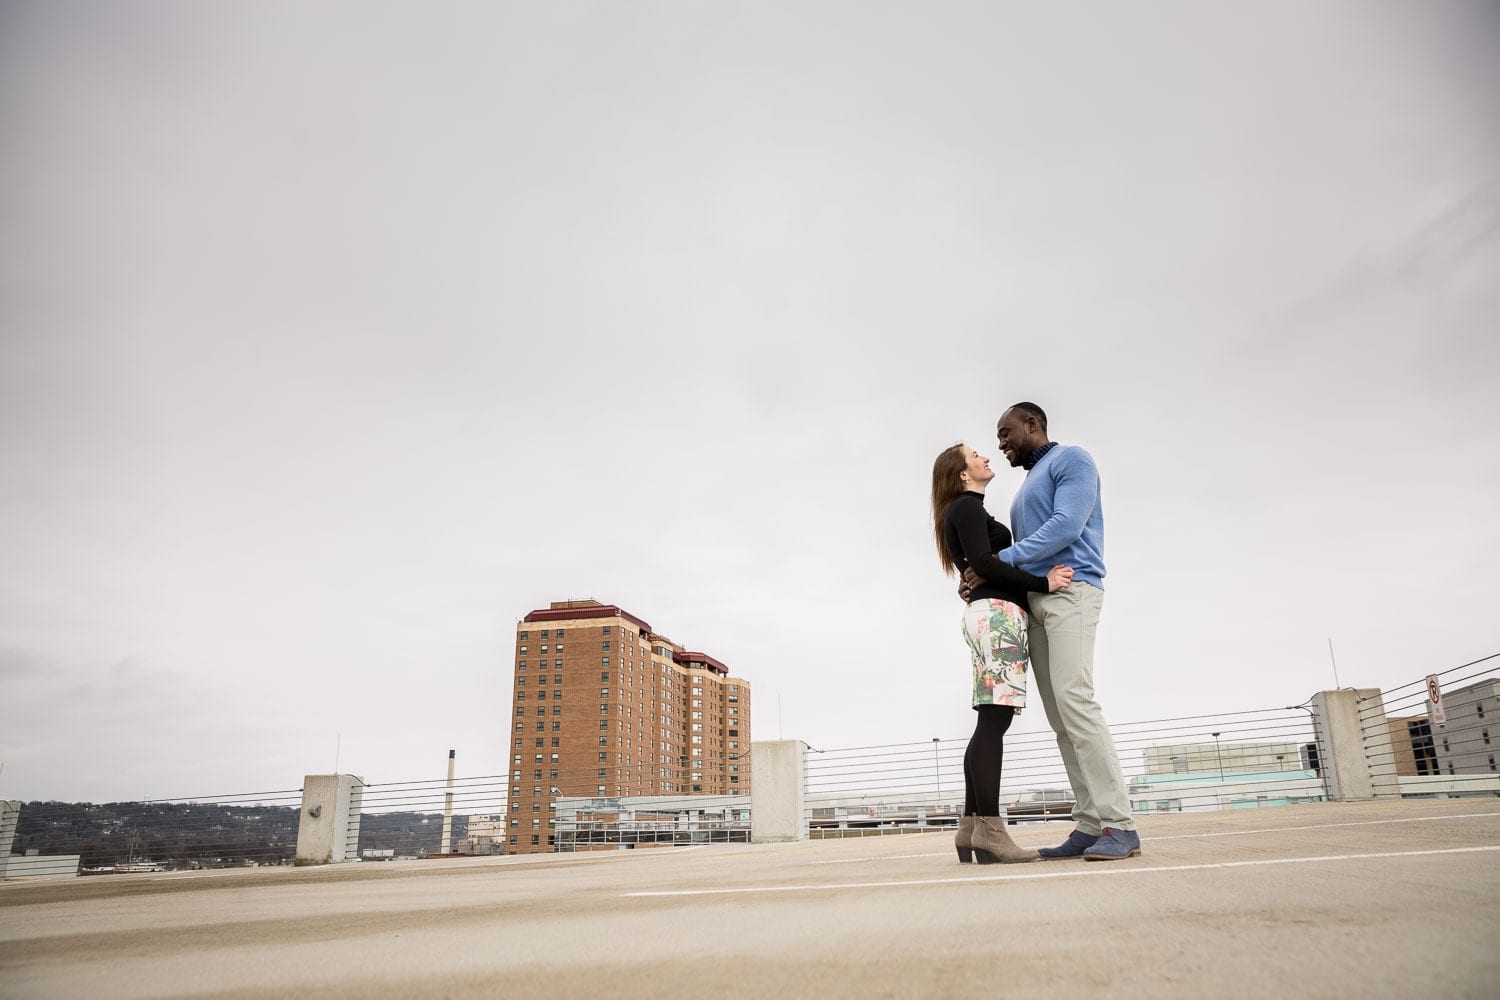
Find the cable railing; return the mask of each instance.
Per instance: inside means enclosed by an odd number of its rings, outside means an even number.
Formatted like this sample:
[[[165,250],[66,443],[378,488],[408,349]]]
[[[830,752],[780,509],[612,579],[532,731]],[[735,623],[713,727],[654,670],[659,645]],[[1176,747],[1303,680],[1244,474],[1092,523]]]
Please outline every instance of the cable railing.
[[[1316,718],[1306,706],[1176,717],[1115,725],[1111,731],[1135,811],[1189,811],[1260,806],[1323,800],[1327,794],[1320,765],[1324,754]],[[856,836],[913,831],[954,824],[964,809],[964,759],[968,736],[893,744],[829,749],[809,748],[806,767],[805,814],[811,836]],[[1073,805],[1066,770],[1052,732],[1015,734],[1006,739],[1000,799],[1012,823],[1067,818]]]
[[[1426,677],[1360,699],[1360,725],[1368,764],[1375,784],[1399,786],[1404,794],[1418,794],[1418,789],[1430,785],[1434,794],[1500,794],[1500,654],[1493,654],[1431,675],[1440,687],[1441,709],[1432,702]]]
[[[27,802],[20,807],[12,848],[3,877],[94,875],[289,864],[295,856],[301,789],[102,803]]]
[[[689,766],[651,761],[616,764],[614,751],[600,751],[606,760],[562,767],[562,756],[577,757],[578,750],[544,749],[512,754],[512,769],[504,774],[457,778],[364,784],[358,814],[350,814],[349,834],[363,860],[381,860],[433,855],[502,853],[551,846],[558,850],[593,849],[598,846],[634,846],[663,843],[749,841],[750,752],[707,758],[689,758]],[[449,836],[442,836],[445,818]]]

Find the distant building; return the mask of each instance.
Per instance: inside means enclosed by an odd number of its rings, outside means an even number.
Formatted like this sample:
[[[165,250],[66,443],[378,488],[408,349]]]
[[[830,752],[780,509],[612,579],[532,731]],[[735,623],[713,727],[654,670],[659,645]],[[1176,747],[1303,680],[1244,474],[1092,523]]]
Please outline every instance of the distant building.
[[[505,814],[471,814],[467,819],[467,834],[464,840],[455,846],[456,853],[479,855],[502,854],[505,838]]]
[[[1146,773],[1152,775],[1203,773],[1242,773],[1303,769],[1302,743],[1280,741],[1254,742],[1207,742],[1165,744],[1147,747],[1144,752]]]
[[[1442,693],[1442,704],[1447,722],[1440,726],[1434,722],[1430,708],[1428,719],[1437,771],[1446,775],[1473,774],[1489,774],[1498,772],[1496,738],[1500,736],[1500,679],[1489,679]]]
[[[1315,745],[1284,741],[1211,741],[1150,746],[1144,750],[1145,772],[1129,782],[1128,790],[1134,812],[1181,812],[1285,805],[1323,800],[1325,793],[1318,772]]]
[[[1430,724],[1427,716],[1388,717],[1387,724],[1395,772],[1398,777],[1412,777],[1438,774],[1438,764],[1434,753]]]
[[[706,653],[690,651],[654,631],[646,621],[616,606],[587,600],[552,602],[548,608],[531,611],[516,627],[509,806],[505,829],[505,853],[545,853],[557,847],[556,800],[561,796],[589,798],[692,795],[737,796],[750,794],[751,688],[747,680],[730,676],[727,666]]]

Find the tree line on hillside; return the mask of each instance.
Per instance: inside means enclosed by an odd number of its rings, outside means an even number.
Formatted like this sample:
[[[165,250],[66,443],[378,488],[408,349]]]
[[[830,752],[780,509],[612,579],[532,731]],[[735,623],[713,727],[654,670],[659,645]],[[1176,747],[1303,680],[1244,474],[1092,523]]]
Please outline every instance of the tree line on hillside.
[[[241,866],[251,864],[287,864],[295,858],[299,810],[297,806],[153,802],[79,803],[41,801],[22,804],[12,851],[18,856],[34,849],[39,855],[79,855],[83,870],[153,862],[172,868]],[[434,812],[363,813],[360,820],[359,849],[392,850],[398,856],[438,853],[441,844],[442,816]],[[456,841],[467,836],[467,817],[454,816],[453,835]]]

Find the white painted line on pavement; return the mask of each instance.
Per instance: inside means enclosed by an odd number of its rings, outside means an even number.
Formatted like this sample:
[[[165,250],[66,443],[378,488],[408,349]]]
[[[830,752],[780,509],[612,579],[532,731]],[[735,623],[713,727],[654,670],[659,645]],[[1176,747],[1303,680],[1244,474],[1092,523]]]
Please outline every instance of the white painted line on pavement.
[[[1127,875],[1264,866],[1431,856],[1500,851],[1500,844],[1435,850],[1332,855],[1165,866],[1143,867],[1103,863],[1070,866],[1068,870],[1023,874],[848,883],[806,884],[710,889],[666,890],[621,893],[621,897],[675,897],[839,890],[1053,879]]]
[[[1273,828],[1159,836],[1152,836],[1150,840],[1193,839],[1211,837],[1235,836],[1317,829],[1379,825],[1432,821],[1484,818],[1500,818],[1500,811],[1486,813],[1441,815],[1365,821],[1356,821]]]
[[[1486,813],[1441,815],[1384,820],[1360,821],[1216,832],[1156,836],[1152,835],[1146,838],[1147,842],[1167,840],[1209,838],[1298,831],[1305,830],[1447,820],[1487,818],[1500,818],[1500,810]],[[915,858],[942,857],[950,852],[942,851],[915,854],[885,855],[809,862],[813,865],[826,865]]]

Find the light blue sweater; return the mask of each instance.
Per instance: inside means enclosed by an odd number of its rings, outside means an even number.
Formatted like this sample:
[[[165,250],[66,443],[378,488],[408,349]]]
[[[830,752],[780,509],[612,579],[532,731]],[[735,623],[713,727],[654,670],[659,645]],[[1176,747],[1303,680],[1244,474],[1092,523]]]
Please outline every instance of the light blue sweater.
[[[1029,472],[1011,505],[1011,526],[1016,542],[998,553],[999,559],[1042,577],[1056,564],[1074,568],[1076,579],[1101,589],[1106,572],[1103,559],[1103,520],[1099,473],[1090,455],[1082,447],[1058,445],[1049,450]]]

